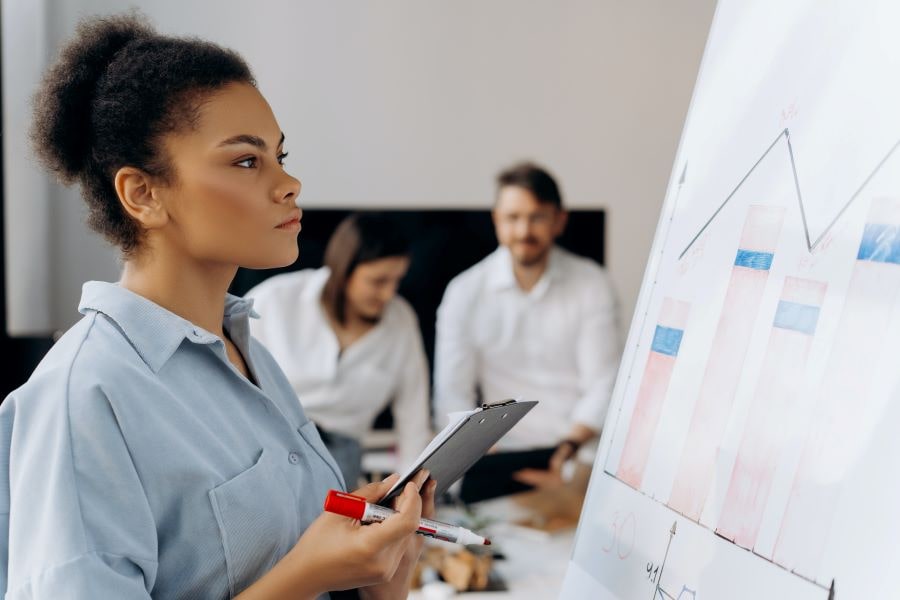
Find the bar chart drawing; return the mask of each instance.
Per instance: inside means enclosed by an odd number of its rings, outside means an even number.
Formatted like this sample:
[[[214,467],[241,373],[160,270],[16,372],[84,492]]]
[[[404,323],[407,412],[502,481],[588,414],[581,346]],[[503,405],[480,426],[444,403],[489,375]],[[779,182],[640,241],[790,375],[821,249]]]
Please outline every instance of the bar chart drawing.
[[[792,434],[797,434],[791,429],[804,427],[795,408],[801,393],[809,354],[828,284],[822,282],[790,277],[786,277],[767,346],[763,365],[747,420],[716,532],[744,548],[753,549],[759,530],[775,471],[785,445]]]
[[[686,518],[715,532],[719,536],[827,591],[830,575],[819,571],[815,547],[826,543],[828,512],[840,490],[834,490],[813,510],[802,506],[820,494],[803,482],[824,456],[811,449],[806,452],[778,533],[777,545],[759,553],[755,546],[763,521],[774,474],[787,440],[807,433],[820,444],[824,430],[835,436],[834,420],[840,409],[837,401],[817,422],[809,423],[796,413],[796,400],[803,395],[806,364],[813,342],[829,282],[788,275],[779,280],[782,286],[757,382],[754,402],[746,416],[737,457],[731,469],[721,510],[710,523],[699,523],[716,478],[717,453],[731,415],[734,398],[765,290],[772,282],[770,276],[783,231],[787,210],[784,206],[751,204],[747,209],[717,325],[709,347],[705,369],[668,497],[661,497],[644,490],[644,476],[661,426],[672,377],[676,370],[693,302],[663,297],[640,380],[616,463],[606,465],[605,471],[632,488],[650,496]],[[875,199],[862,236],[845,311],[868,314],[863,325],[856,316],[847,330],[880,332],[874,321],[888,322],[890,315],[863,309],[864,299],[854,303],[854,296],[900,298],[900,207],[896,200]],[[845,368],[828,368],[833,379],[858,370],[851,360]],[[895,145],[867,177],[871,180],[894,153]],[[830,228],[838,226],[838,220],[857,198],[858,191],[831,222]],[[871,282],[880,281],[878,289],[857,284],[868,272]],[[807,246],[819,245],[828,230],[812,241],[804,224]],[[813,520],[820,525],[821,539],[808,536]],[[715,216],[692,239],[695,244]],[[896,289],[891,286],[893,272],[897,272]],[[853,346],[837,340],[838,346]],[[879,345],[866,342],[871,350]],[[672,452],[672,446],[659,451]]]
[[[602,434],[572,557],[567,598],[613,598],[667,600],[789,598],[796,600],[899,597],[891,575],[900,563],[900,484],[890,471],[900,452],[900,368],[900,128],[900,78],[892,77],[900,63],[900,2],[889,0],[798,2],[720,0],[672,170]],[[597,547],[615,531],[615,514],[632,514],[635,526],[626,558]],[[664,534],[676,522],[667,554]]]
[[[652,443],[658,426],[663,404],[684,334],[690,309],[689,303],[669,298],[664,298],[636,402],[617,472],[618,477],[636,489],[640,489],[641,483]]]
[[[766,286],[784,219],[785,208],[756,205],[749,208],[733,267],[724,303],[709,355],[699,396],[696,401],[677,473],[667,505],[692,520],[699,520],[712,481],[717,447],[725,429],[760,305],[761,298]]]
[[[843,309],[823,380],[817,394],[817,405],[775,548],[774,562],[811,578],[816,576],[821,553],[826,541],[842,478],[850,467],[863,441],[861,427],[876,357],[895,348],[893,342],[883,332],[895,308],[900,290],[900,200],[891,198],[874,200],[862,237]]]

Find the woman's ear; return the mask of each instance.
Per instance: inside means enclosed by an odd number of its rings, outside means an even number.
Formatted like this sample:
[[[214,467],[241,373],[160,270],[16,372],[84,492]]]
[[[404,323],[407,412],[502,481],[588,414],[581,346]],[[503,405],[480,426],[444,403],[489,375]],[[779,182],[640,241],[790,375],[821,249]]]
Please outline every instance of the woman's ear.
[[[154,180],[144,171],[134,167],[127,166],[119,169],[115,174],[114,183],[115,189],[120,202],[127,213],[134,219],[140,223],[143,229],[155,229],[164,225],[168,220],[169,215],[164,205],[154,193]]]

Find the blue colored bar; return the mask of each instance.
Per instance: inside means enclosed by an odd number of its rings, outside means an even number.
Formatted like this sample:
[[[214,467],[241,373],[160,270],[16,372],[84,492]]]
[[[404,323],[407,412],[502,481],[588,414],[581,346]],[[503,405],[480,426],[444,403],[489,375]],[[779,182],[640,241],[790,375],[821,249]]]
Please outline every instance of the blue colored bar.
[[[819,316],[820,308],[816,306],[786,301],[779,302],[774,321],[774,326],[778,328],[793,330],[810,335],[814,334]]]
[[[670,328],[657,325],[652,343],[651,350],[661,354],[673,356],[677,356],[684,332],[680,329]]]
[[[773,253],[754,251],[739,249],[734,263],[735,265],[758,270],[769,270],[773,261],[774,257]]]
[[[866,225],[860,245],[857,259],[878,262],[900,264],[900,226],[871,223]]]

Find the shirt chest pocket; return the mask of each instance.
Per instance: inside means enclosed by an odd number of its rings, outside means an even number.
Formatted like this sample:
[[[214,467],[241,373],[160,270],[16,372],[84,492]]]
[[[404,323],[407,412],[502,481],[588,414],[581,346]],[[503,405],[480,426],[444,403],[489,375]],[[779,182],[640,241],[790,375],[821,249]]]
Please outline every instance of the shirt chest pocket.
[[[263,450],[255,464],[231,479],[210,490],[209,495],[223,544],[230,592],[232,597],[238,594],[272,568],[295,544],[299,535],[298,521],[299,517],[294,495],[279,468],[271,451]]]

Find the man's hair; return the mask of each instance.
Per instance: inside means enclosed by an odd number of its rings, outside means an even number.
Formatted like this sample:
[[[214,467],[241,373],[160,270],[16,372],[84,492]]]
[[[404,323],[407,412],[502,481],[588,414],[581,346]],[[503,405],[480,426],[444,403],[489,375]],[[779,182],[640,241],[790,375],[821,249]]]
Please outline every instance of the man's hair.
[[[539,202],[554,205],[557,209],[562,209],[562,198],[557,183],[549,172],[532,162],[520,162],[502,171],[497,177],[497,185],[498,191],[505,186],[515,186],[523,188],[531,192]]]
[[[341,323],[345,323],[346,315],[346,288],[347,282],[358,265],[387,257],[404,257],[409,256],[410,241],[400,230],[392,219],[382,213],[355,213],[344,219],[338,226],[328,242],[324,257],[324,265],[329,268],[330,274],[323,291],[323,302],[332,315]]]

